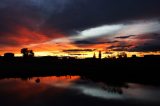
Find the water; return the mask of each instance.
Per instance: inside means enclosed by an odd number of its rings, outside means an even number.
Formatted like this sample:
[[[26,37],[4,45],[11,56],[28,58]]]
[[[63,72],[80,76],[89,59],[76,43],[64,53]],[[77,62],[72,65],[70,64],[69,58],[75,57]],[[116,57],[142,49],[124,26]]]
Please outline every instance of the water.
[[[117,106],[121,105],[126,106],[132,106],[136,105],[143,106],[151,106],[155,105],[160,106],[160,87],[147,86],[143,85],[130,83],[126,83],[127,86],[117,86],[109,85],[105,83],[101,82],[95,82],[91,80],[81,79],[81,77],[79,76],[63,76],[59,77],[53,76],[49,76],[51,77],[38,77],[27,79],[14,78],[6,79],[1,79],[0,82],[0,102],[1,106],[8,106],[12,105],[21,106],[52,106],[50,105],[57,106],[71,105],[82,106],[86,105],[91,106],[106,106],[108,105],[113,106]]]

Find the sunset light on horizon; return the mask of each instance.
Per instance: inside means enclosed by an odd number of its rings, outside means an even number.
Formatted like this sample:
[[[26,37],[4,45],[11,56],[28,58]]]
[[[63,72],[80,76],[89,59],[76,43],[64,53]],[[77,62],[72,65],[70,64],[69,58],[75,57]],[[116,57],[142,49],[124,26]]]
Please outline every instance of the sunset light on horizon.
[[[23,48],[28,48],[34,51],[35,56],[65,56],[88,57],[93,57],[94,52],[103,51],[104,57],[106,57],[108,52],[115,54],[118,52],[126,52],[129,57],[133,54],[140,56],[147,54],[153,54],[160,55],[160,33],[159,8],[156,3],[150,2],[149,1],[145,3],[141,7],[137,0],[135,1],[130,1],[129,5],[127,5],[128,9],[124,8],[125,0],[116,8],[114,8],[116,3],[110,0],[108,1],[102,0],[102,2],[90,2],[90,0],[76,0],[78,1],[70,0],[22,0],[17,0],[13,1],[5,0],[1,0],[0,5],[0,9],[1,13],[0,18],[0,55],[3,55],[5,53],[15,53],[16,56],[21,56],[20,50]],[[153,7],[148,10],[148,5],[153,3]],[[139,5],[136,9],[134,4]],[[128,12],[131,13],[133,14],[128,14]]]

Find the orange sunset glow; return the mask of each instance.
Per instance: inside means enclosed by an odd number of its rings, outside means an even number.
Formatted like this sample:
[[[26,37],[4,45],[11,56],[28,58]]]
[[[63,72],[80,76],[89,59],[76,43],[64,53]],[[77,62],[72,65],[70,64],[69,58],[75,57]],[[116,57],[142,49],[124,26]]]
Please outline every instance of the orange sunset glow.
[[[160,56],[160,0],[0,0],[0,106],[85,106],[160,106],[160,78],[159,74]]]
[[[141,18],[135,18],[131,15],[125,14],[118,15],[113,15],[115,11],[111,11],[111,17],[108,13],[108,9],[104,9],[104,12],[95,10],[95,6],[91,6],[88,11],[88,6],[77,10],[76,7],[70,6],[74,8],[71,9],[68,3],[63,5],[61,3],[57,4],[60,8],[59,12],[56,8],[57,7],[55,4],[55,8],[52,7],[50,1],[44,3],[43,0],[35,2],[31,0],[27,2],[21,2],[18,0],[16,5],[13,3],[4,4],[0,10],[2,11],[0,19],[1,23],[0,30],[0,55],[2,56],[7,52],[16,54],[14,56],[21,56],[20,50],[23,48],[28,48],[34,51],[35,56],[69,56],[81,58],[92,57],[94,53],[98,54],[99,50],[103,52],[103,58],[104,58],[110,55],[115,55],[121,52],[126,52],[130,58],[133,53],[138,56],[142,56],[147,54],[151,54],[160,55],[160,45],[159,41],[160,33],[160,23],[158,19],[155,14],[150,13],[150,19],[146,18],[149,15],[145,14],[142,16],[134,11],[131,11],[138,15],[134,17],[143,17]],[[10,9],[7,9],[8,5]],[[122,6],[122,11],[124,11],[123,8]]]

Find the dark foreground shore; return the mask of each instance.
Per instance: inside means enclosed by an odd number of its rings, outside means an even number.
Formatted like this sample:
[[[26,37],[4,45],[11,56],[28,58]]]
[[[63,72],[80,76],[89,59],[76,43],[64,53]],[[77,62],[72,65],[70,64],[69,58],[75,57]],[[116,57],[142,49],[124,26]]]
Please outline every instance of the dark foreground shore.
[[[39,58],[31,58],[25,59],[21,58],[3,59],[0,60],[0,78],[10,78],[21,77],[23,78],[39,76],[49,76],[56,75],[54,76],[69,75],[77,75],[98,81],[111,82],[132,82],[139,83],[156,85],[160,85],[160,77],[159,70],[160,62],[160,58],[137,58],[107,59],[56,59],[52,57],[43,57]]]

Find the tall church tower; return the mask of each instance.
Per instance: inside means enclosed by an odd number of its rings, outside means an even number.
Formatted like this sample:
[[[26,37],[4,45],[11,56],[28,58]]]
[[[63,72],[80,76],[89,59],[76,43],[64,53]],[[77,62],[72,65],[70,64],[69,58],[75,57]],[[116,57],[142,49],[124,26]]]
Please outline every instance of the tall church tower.
[[[99,59],[102,59],[102,53],[103,52],[99,51]]]
[[[93,57],[93,59],[96,59],[96,54],[94,52]]]

